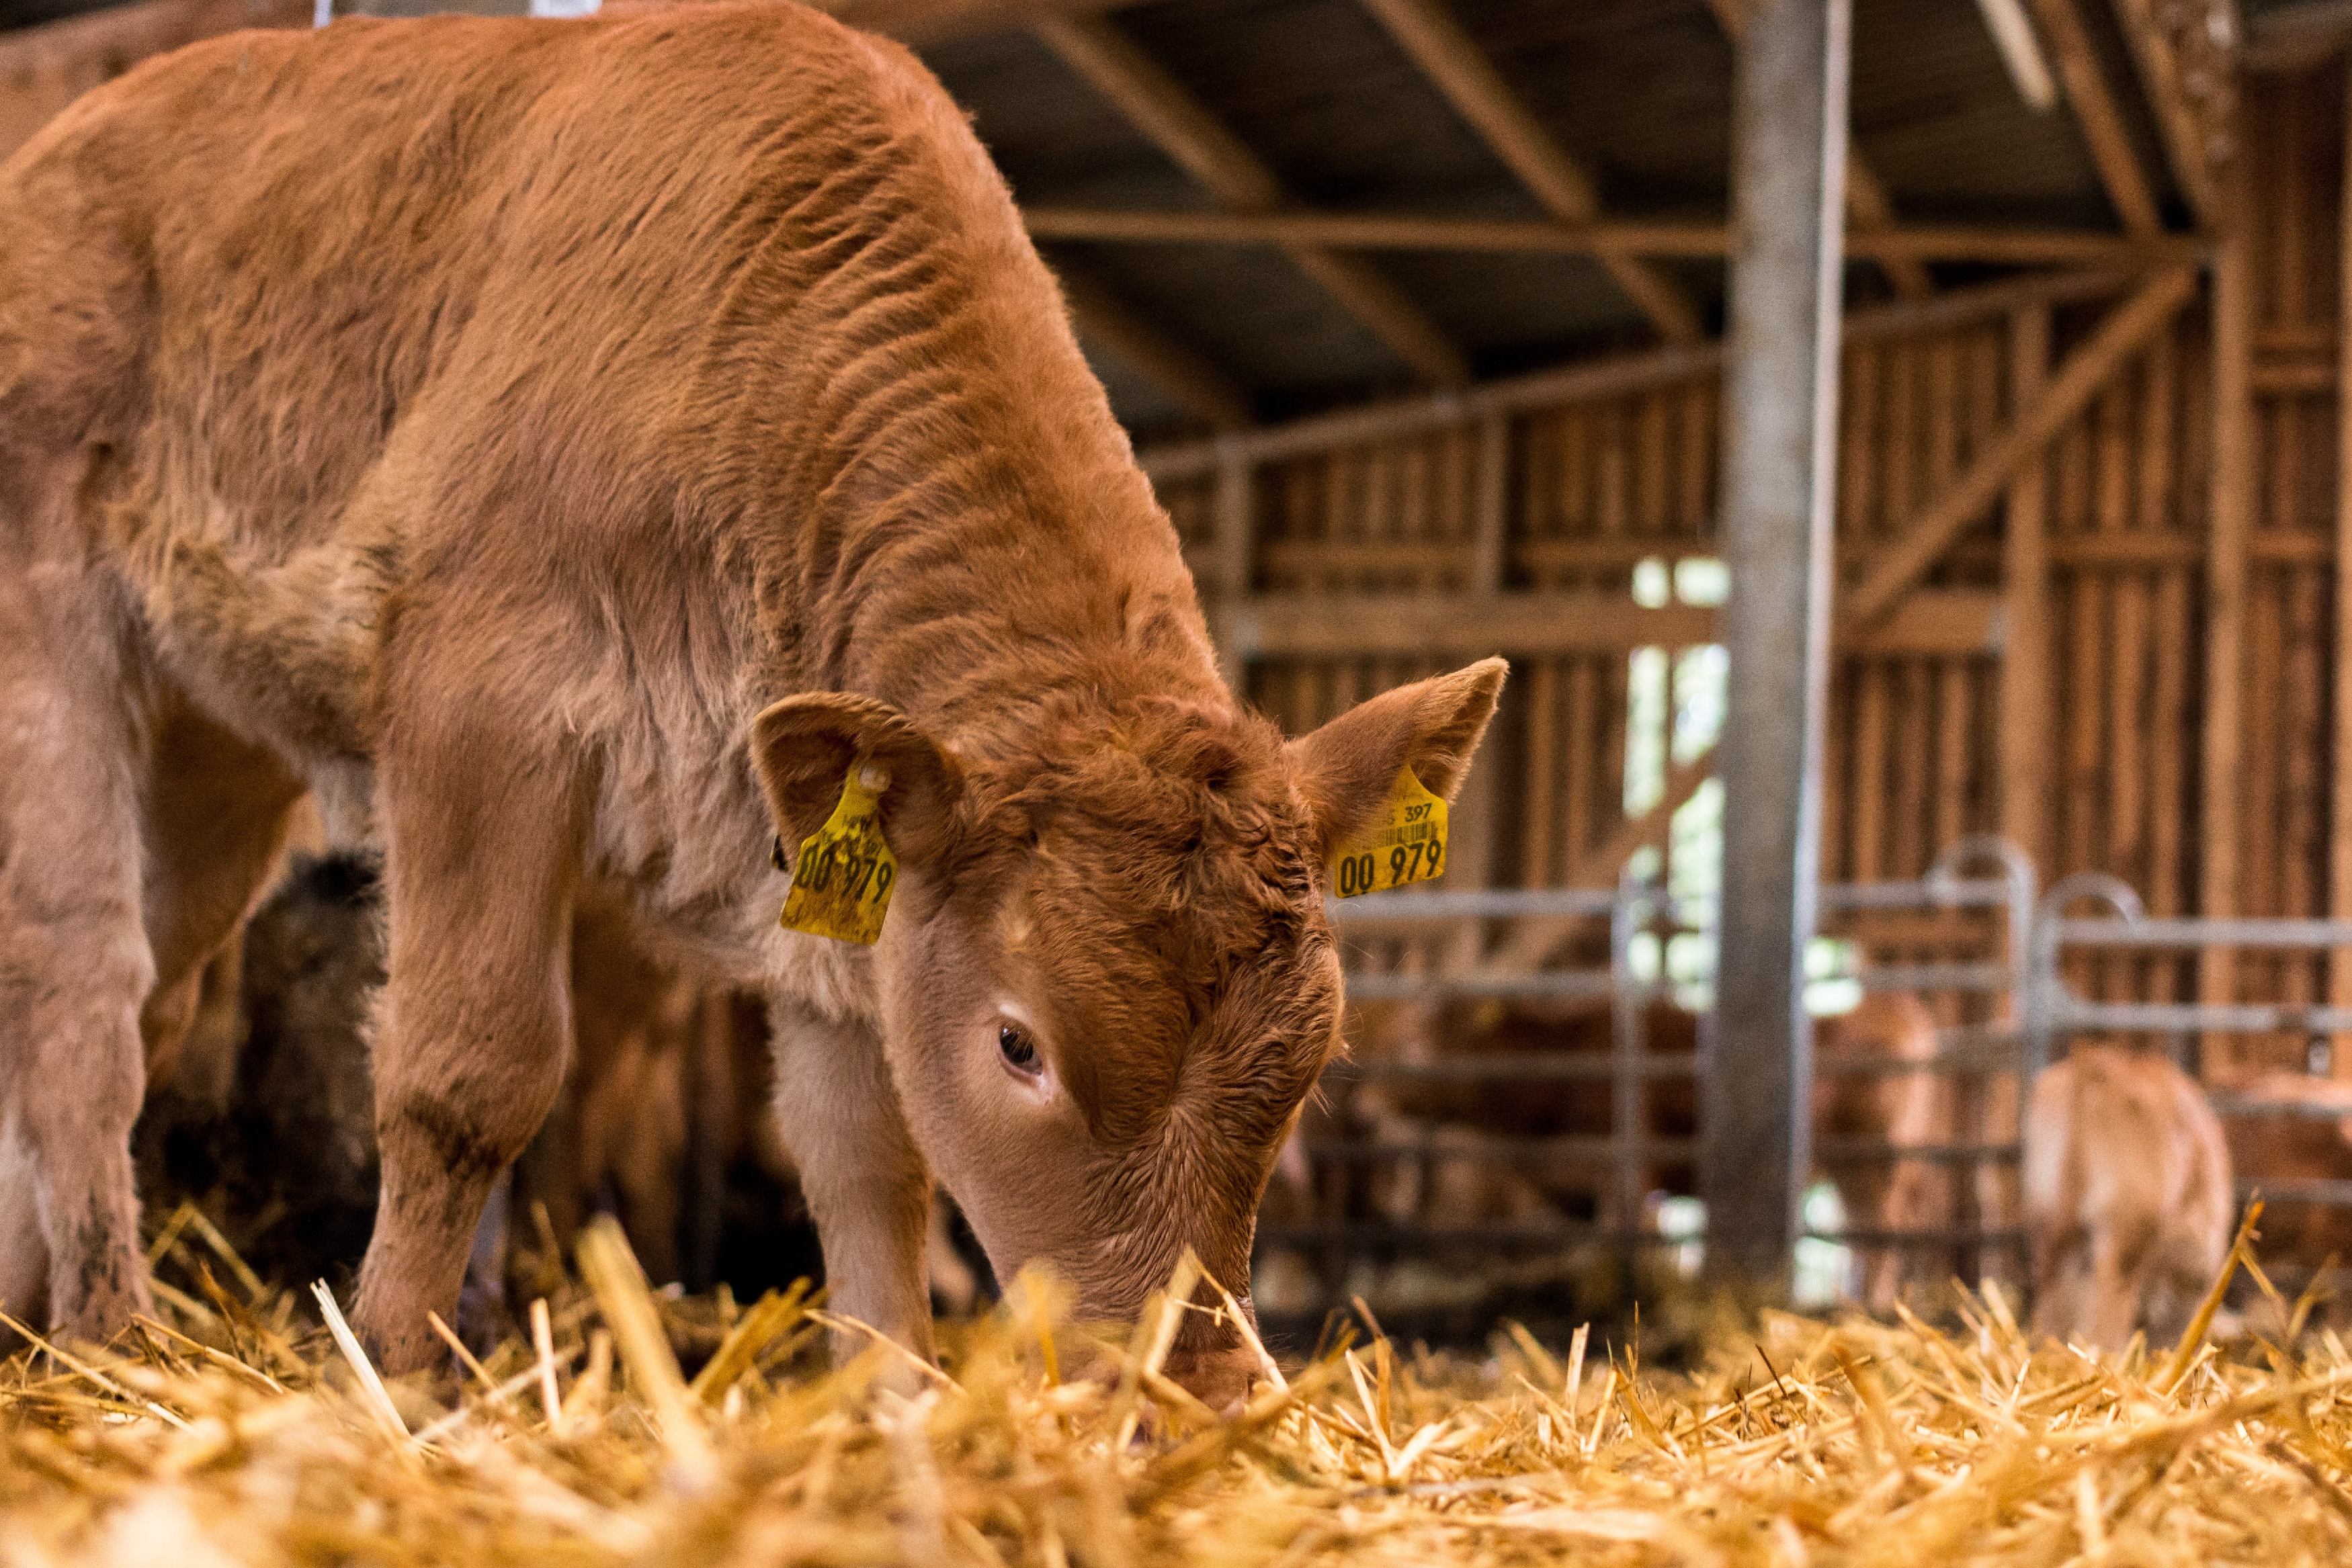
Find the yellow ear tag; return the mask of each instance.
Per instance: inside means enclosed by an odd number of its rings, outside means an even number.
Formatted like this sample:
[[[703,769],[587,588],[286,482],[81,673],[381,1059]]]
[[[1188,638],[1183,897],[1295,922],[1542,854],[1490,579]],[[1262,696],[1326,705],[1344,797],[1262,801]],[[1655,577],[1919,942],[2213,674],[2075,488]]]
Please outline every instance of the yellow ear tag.
[[[824,824],[803,842],[779,924],[787,928],[870,946],[879,937],[898,865],[883,835],[878,819],[879,800],[890,782],[887,769],[866,763],[850,769],[838,802]]]
[[[1423,787],[1409,765],[1401,771],[1383,808],[1365,831],[1335,851],[1332,862],[1333,882],[1340,898],[1378,892],[1438,877],[1443,872],[1448,821],[1447,803]]]

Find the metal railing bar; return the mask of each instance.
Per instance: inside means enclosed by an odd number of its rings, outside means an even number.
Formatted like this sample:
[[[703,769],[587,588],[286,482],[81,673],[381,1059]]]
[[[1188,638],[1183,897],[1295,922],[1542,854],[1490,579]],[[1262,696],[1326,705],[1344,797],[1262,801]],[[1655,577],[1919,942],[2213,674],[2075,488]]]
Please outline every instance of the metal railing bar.
[[[2016,1064],[2016,1046],[1973,1046],[1945,1051],[1931,1059],[1873,1059],[1847,1060],[1837,1057],[1817,1055],[1812,1067],[1815,1078],[1853,1076],[1868,1077],[1906,1076],[1918,1074],[1955,1074],[2014,1071]]]
[[[2014,969],[2008,964],[1988,962],[1871,966],[1828,977],[1853,981],[1867,992],[1901,991],[1952,991],[1993,992],[2010,989],[2014,980]]]
[[[1506,1163],[1541,1159],[1605,1162],[1613,1156],[1617,1145],[1608,1136],[1521,1137],[1482,1136],[1475,1143],[1444,1143],[1418,1140],[1315,1140],[1304,1145],[1309,1157],[1339,1163],[1378,1163],[1393,1159],[1420,1158],[1482,1163]],[[1694,1159],[1699,1147],[1696,1138],[1648,1138],[1643,1146],[1652,1156],[1660,1160]]]
[[[1823,914],[1890,909],[1918,909],[1931,911],[1958,908],[2003,908],[2012,895],[2009,883],[2002,879],[1972,879],[1940,883],[1924,881],[1828,884],[1819,887],[1819,908]]]
[[[2241,1202],[2258,1196],[2266,1203],[2281,1202],[2305,1203],[2331,1207],[2352,1207],[2352,1180],[2322,1178],[2283,1178],[2267,1180],[2241,1179],[2234,1185]]]
[[[2053,999],[2049,1015],[2052,1030],[2060,1033],[2100,1030],[2150,1033],[2305,1031],[2315,1033],[2352,1030],[2352,1009],[2286,1004],[2089,1003],[2063,992]]]
[[[1605,972],[1571,970],[1542,972],[1520,976],[1349,974],[1344,982],[1349,996],[1360,999],[1399,999],[1425,997],[1457,996],[1504,998],[1521,997],[1562,999],[1606,999],[1614,994],[1614,984]]]
[[[1454,1227],[1401,1226],[1365,1222],[1260,1224],[1256,1235],[1259,1246],[1337,1246],[1373,1249],[1459,1245],[1576,1245],[1598,1243],[1642,1246],[1682,1245],[1685,1239],[1668,1239],[1650,1230],[1633,1230],[1584,1222],[1552,1222]]]
[[[2062,919],[2055,923],[2055,937],[2061,945],[2074,946],[2158,948],[2214,946],[2272,947],[2295,949],[2352,946],[2352,920],[2291,918],[2143,918],[2134,921],[2098,919]]]
[[[1589,889],[1495,889],[1446,892],[1373,894],[1349,899],[1327,899],[1326,908],[1334,922],[1347,923],[1540,916],[1608,916],[1619,899],[1616,892]]]
[[[2271,1116],[2325,1121],[2352,1120],[2352,1103],[2331,1106],[2301,1100],[2268,1100],[2220,1095],[2208,1096],[2210,1106],[2217,1115],[2228,1117],[2253,1117]]]
[[[1606,1080],[1615,1077],[1619,1066],[1603,1053],[1588,1052],[1549,1055],[1467,1055],[1421,1061],[1334,1061],[1324,1069],[1326,1075],[1365,1082],[1395,1081],[1431,1082],[1510,1082],[1561,1080]],[[1696,1056],[1658,1054],[1643,1058],[1636,1075],[1647,1078],[1692,1078],[1700,1071]]]
[[[1896,1145],[1879,1140],[1857,1139],[1834,1139],[1817,1142],[1813,1153],[1816,1163],[1823,1165],[1887,1163],[1916,1161],[1951,1165],[2014,1164],[2021,1158],[2021,1145],[2015,1142],[1956,1145]]]
[[[1929,1250],[1948,1248],[1971,1242],[1980,1247],[2026,1247],[2028,1237],[2023,1228],[1998,1228],[1972,1232],[1904,1229],[1849,1228],[1836,1231],[1809,1230],[1804,1233],[1808,1239],[1829,1241],[1846,1247]]]

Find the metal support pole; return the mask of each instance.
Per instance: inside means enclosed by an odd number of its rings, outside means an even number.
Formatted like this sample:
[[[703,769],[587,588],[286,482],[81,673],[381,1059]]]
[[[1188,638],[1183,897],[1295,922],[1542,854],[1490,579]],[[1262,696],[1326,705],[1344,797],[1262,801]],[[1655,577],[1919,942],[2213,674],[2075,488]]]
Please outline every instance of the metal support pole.
[[[1708,1207],[1709,1269],[1766,1281],[1788,1280],[1810,1156],[1811,1034],[1803,1005],[1803,958],[1816,911],[1822,743],[1826,695],[1851,0],[1753,0],[1738,58],[1733,125],[1733,205],[1720,517],[1733,580],[1723,622],[1730,664],[1726,723],[1719,749],[1726,797],[1718,1009],[1712,1062],[1704,1089],[1702,1186]]]
[[[1623,1238],[1622,1260],[1629,1291],[1637,1279],[1637,1252],[1631,1239],[1642,1227],[1643,1200],[1646,1196],[1643,1114],[1648,1088],[1643,1073],[1645,1015],[1656,984],[1637,981],[1631,969],[1632,939],[1652,922],[1658,898],[1629,865],[1621,872],[1611,928],[1611,961],[1612,975],[1612,1228]]]

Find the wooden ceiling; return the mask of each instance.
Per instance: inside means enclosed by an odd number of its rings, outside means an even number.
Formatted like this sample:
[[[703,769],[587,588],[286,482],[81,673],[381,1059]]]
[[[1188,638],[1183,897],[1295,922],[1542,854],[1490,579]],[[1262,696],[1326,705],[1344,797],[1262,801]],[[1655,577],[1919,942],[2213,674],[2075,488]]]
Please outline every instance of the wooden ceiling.
[[[908,38],[967,107],[1079,306],[1083,333],[1125,419],[1139,432],[1260,421],[1419,386],[1439,387],[1647,343],[1700,341],[1720,330],[1733,43],[1742,0],[1169,0],[1136,5],[839,0],[837,13]],[[1849,213],[1853,298],[1912,297],[2031,266],[2129,264],[2194,236],[2205,217],[2176,160],[2131,31],[2148,0],[2018,0],[2058,93],[2048,110],[2026,102],[1975,0],[1867,0],[1856,7]]]
[[[1153,436],[1247,423],[1657,343],[1696,344],[1720,332],[1734,42],[1744,0],[824,0],[825,9],[912,43],[969,110],[1069,289],[1088,350],[1130,429]],[[2209,151],[2231,73],[2206,37],[2229,0],[1857,0],[1853,51],[1848,250],[1852,299],[1915,297],[2025,268],[2146,266],[2194,247],[2212,219]],[[1988,24],[2005,14],[2054,90],[2041,109]],[[341,0],[337,10],[520,9],[524,0]],[[2340,0],[2254,0],[2317,37]],[[0,0],[0,26],[88,7],[88,0]]]

